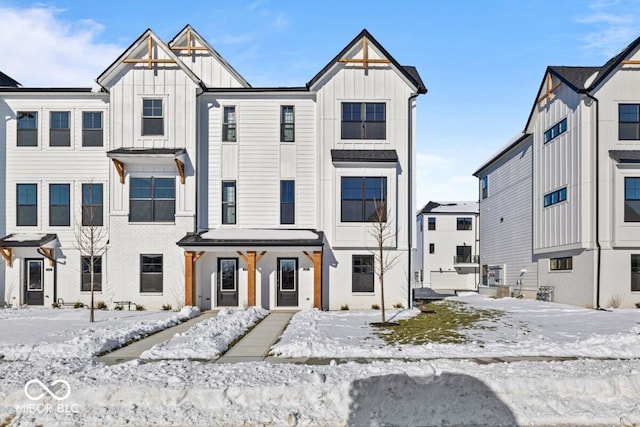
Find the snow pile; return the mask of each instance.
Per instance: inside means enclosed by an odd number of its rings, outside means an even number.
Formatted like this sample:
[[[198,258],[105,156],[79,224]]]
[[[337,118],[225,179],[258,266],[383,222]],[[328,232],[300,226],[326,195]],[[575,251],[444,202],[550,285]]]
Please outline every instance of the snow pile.
[[[101,353],[113,350],[132,340],[138,339],[175,325],[200,314],[198,307],[184,307],[179,313],[164,311],[160,312],[144,311],[107,311],[95,310],[95,323],[88,322],[88,310],[80,309],[55,309],[49,308],[35,309],[31,308],[23,309],[0,310],[0,354],[3,360],[17,360],[63,358],[91,358]]]
[[[177,334],[170,340],[156,345],[150,349],[142,353],[141,359],[216,359],[228,349],[229,344],[241,336],[258,321],[270,314],[267,310],[257,307],[252,307],[246,310],[222,309],[217,316],[198,323],[183,333]]]

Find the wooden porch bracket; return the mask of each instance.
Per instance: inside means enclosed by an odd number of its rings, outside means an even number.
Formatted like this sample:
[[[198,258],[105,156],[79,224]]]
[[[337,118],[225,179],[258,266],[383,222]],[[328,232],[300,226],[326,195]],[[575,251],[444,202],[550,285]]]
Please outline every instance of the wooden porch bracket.
[[[12,267],[12,248],[5,247],[1,247],[0,249],[0,253],[5,260],[8,267]]]
[[[185,305],[190,306],[194,306],[196,298],[195,291],[195,262],[205,253],[202,251],[197,253],[192,251],[184,251],[185,261]]]
[[[55,262],[55,259],[54,254],[55,250],[56,249],[52,248],[41,247],[40,250],[45,257],[49,260],[49,266],[53,266]]]
[[[122,184],[124,184],[124,164],[120,161],[116,159],[112,159],[112,161],[117,172],[119,176],[121,185]]]
[[[177,159],[175,159],[175,162],[180,176],[180,180],[181,184],[185,184],[185,175],[184,164],[181,160]]]

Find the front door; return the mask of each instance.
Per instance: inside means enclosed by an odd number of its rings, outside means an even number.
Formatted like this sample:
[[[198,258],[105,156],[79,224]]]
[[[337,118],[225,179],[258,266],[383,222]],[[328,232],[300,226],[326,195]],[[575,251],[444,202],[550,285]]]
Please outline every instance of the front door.
[[[298,306],[298,271],[297,266],[298,262],[297,258],[278,258],[278,270],[277,305],[278,307],[287,306]]]
[[[231,306],[238,307],[238,302],[237,275],[238,260],[237,258],[218,258],[218,274],[217,297],[217,306]]]
[[[44,305],[44,299],[43,266],[43,259],[27,259],[25,262],[25,287],[26,305]]]

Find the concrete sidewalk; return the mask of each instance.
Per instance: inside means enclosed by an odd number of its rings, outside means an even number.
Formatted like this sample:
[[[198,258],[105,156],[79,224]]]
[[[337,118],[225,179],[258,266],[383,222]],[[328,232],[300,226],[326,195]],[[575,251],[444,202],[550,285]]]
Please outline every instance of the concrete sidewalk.
[[[277,342],[295,312],[272,312],[266,317],[253,329],[220,358],[214,363],[231,363],[255,361],[262,361],[266,359],[272,345]]]
[[[142,353],[157,344],[171,339],[175,334],[184,332],[195,324],[205,320],[216,316],[219,311],[206,311],[199,316],[188,320],[177,325],[148,336],[138,341],[132,343],[124,347],[98,357],[97,360],[107,365],[113,365],[125,362],[139,358]]]

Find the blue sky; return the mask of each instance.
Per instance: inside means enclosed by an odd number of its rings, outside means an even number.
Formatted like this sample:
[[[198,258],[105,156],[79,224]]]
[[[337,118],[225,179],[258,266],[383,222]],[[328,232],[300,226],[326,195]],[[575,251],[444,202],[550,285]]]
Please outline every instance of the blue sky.
[[[0,0],[0,69],[26,86],[88,86],[129,45],[149,27],[167,42],[187,24],[191,24],[230,64],[254,86],[303,86],[365,27],[402,64],[417,67],[430,93],[419,97],[418,128],[418,205],[431,200],[477,200],[477,180],[470,175],[524,126],[547,65],[601,65],[640,35],[640,1],[618,0],[571,1],[567,0],[461,0],[453,2],[424,0],[408,1],[303,1],[247,0],[170,2],[141,0],[122,1],[62,0],[47,2],[23,0]]]

